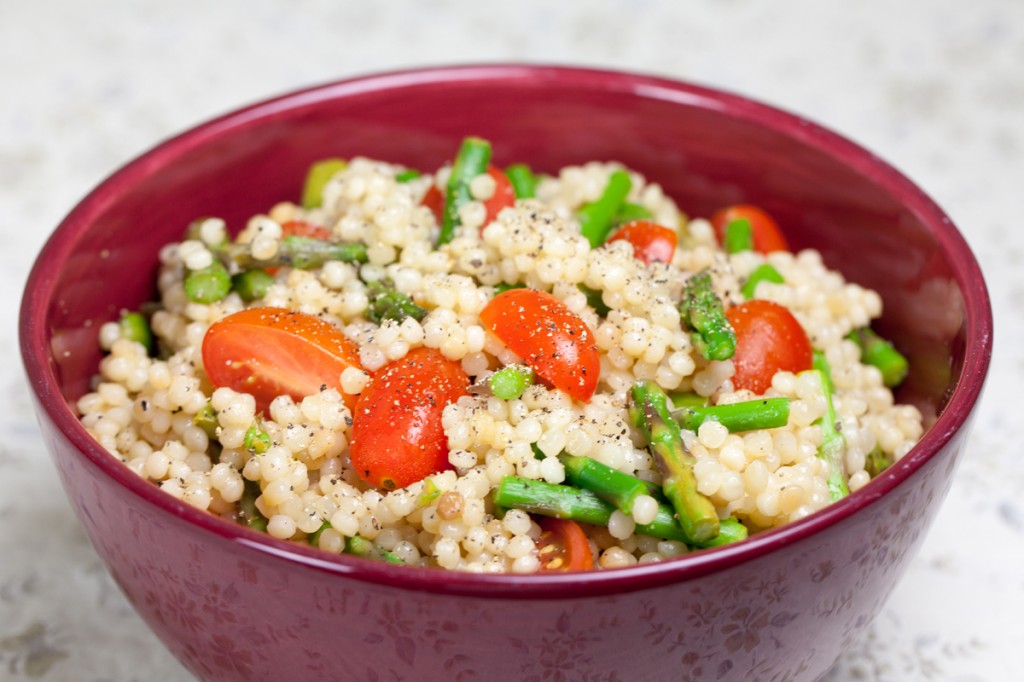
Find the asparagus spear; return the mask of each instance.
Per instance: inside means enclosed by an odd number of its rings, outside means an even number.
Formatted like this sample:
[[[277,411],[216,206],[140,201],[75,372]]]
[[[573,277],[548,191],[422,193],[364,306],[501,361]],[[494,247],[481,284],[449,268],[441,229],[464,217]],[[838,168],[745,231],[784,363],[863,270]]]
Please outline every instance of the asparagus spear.
[[[745,218],[739,218],[730,222],[726,225],[723,245],[724,250],[728,253],[735,253],[743,251],[748,251],[753,249],[753,231],[750,221]]]
[[[686,406],[672,412],[672,416],[677,420],[682,428],[695,431],[707,420],[717,421],[727,428],[730,433],[752,430],[774,428],[784,426],[788,423],[791,399],[783,397],[777,398],[763,398],[731,404],[708,406]]]
[[[398,183],[407,183],[421,176],[421,172],[415,169],[407,169],[395,175],[395,181]]]
[[[119,326],[120,336],[143,345],[147,350],[151,350],[153,338],[151,330],[145,316],[138,312],[134,312],[124,311],[119,320]]]
[[[684,322],[691,330],[691,335],[695,348],[707,360],[726,360],[732,357],[735,351],[736,336],[726,317],[722,303],[712,288],[710,273],[703,271],[690,278],[684,288],[680,310]]]
[[[536,194],[536,187],[538,183],[538,178],[526,164],[519,163],[508,166],[505,170],[506,176],[512,185],[517,199],[535,198]]]
[[[558,456],[565,469],[567,481],[573,485],[591,491],[626,514],[632,514],[633,502],[642,495],[649,495],[650,491],[646,483],[634,477],[605,465],[591,458],[574,456],[564,453]]]
[[[680,428],[669,412],[666,395],[657,385],[649,381],[637,381],[631,389],[629,411],[632,422],[643,435],[663,474],[663,491],[675,510],[679,522],[689,542],[696,543],[706,542],[719,533],[719,520],[712,502],[697,490],[697,485],[693,470],[694,458],[685,448],[680,433]]]
[[[239,519],[241,523],[253,529],[265,532],[267,528],[268,519],[261,514],[255,504],[255,500],[261,495],[261,490],[257,482],[245,480],[243,493],[238,503],[239,515]]]
[[[595,310],[598,315],[602,317],[606,317],[611,309],[604,303],[602,291],[589,287],[581,283],[576,286],[586,297],[588,305]]]
[[[183,283],[186,296],[190,301],[200,303],[213,303],[221,300],[231,292],[232,279],[224,265],[219,260],[214,260],[209,266],[196,270],[189,271],[185,278]]]
[[[322,195],[324,187],[333,176],[347,166],[346,160],[338,158],[330,158],[316,162],[310,167],[305,180],[301,201],[304,208],[315,208],[321,206],[323,199]]]
[[[409,317],[420,321],[429,313],[426,309],[415,304],[409,296],[393,288],[393,284],[389,279],[371,281],[367,286],[367,294],[369,303],[366,315],[368,319],[378,324],[388,319],[400,322]]]
[[[309,269],[318,267],[331,260],[349,262],[364,263],[368,261],[366,245],[356,242],[351,243],[330,241],[295,235],[290,235],[280,241],[277,254],[271,258],[264,260],[257,259],[252,256],[250,244],[227,244],[221,252],[224,258],[233,263],[241,270],[248,270],[275,267],[289,266],[299,269]]]
[[[581,228],[581,234],[588,239],[592,248],[597,248],[605,242],[612,227],[612,219],[622,206],[631,188],[632,183],[628,173],[622,170],[616,170],[611,173],[607,184],[602,194],[597,200],[582,207],[577,213]]]
[[[893,464],[893,461],[891,456],[883,451],[880,447],[876,446],[866,455],[865,469],[872,479]]]
[[[252,269],[237,274],[232,277],[232,290],[239,294],[243,301],[250,302],[264,297],[272,284],[274,283],[274,278],[265,269]]]
[[[504,508],[516,508],[535,514],[573,520],[600,526],[607,526],[616,507],[592,491],[566,485],[559,485],[518,477],[511,476],[503,478],[494,494],[494,504]],[[720,534],[706,540],[697,542],[690,539],[678,522],[672,509],[667,505],[659,504],[656,518],[650,524],[637,524],[635,528],[637,533],[659,538],[684,542],[696,547],[710,547],[737,541],[747,537],[747,529],[734,518],[722,520]]]
[[[631,202],[624,202],[619,210],[613,217],[612,222],[615,227],[635,220],[652,220],[654,216],[647,208],[642,205]]]
[[[491,156],[491,146],[489,142],[477,137],[466,137],[462,142],[453,164],[446,189],[446,196],[441,228],[437,244],[439,246],[451,241],[455,235],[455,228],[462,223],[458,213],[459,208],[472,200],[470,184],[475,177],[487,171]]]
[[[909,365],[907,359],[888,341],[879,336],[868,326],[854,331],[847,337],[855,342],[861,350],[861,358],[864,363],[876,367],[882,372],[884,385],[891,388],[897,386],[903,381],[907,374]]]
[[[834,502],[849,494],[843,462],[843,452],[845,448],[845,439],[836,427],[837,419],[832,396],[833,390],[829,366],[823,353],[816,351],[813,357],[814,369],[806,371],[816,373],[826,402],[826,413],[819,421],[822,433],[822,442],[817,455],[829,464],[830,471],[828,479],[829,499]]]
[[[748,277],[742,286],[741,291],[746,299],[754,298],[757,286],[763,281],[778,283],[783,283],[784,279],[778,271],[770,264],[764,263],[756,268]]]
[[[490,376],[489,383],[493,395],[504,400],[513,400],[519,398],[523,393],[534,381],[534,371],[526,365],[515,364],[505,366]]]

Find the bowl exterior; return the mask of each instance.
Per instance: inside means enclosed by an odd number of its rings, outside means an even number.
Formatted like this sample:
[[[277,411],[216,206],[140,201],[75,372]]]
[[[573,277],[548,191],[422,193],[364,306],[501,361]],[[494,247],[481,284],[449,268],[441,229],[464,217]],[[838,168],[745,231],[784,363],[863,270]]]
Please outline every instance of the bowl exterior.
[[[781,545],[756,560],[678,583],[602,596],[579,596],[570,581],[560,597],[534,599],[498,594],[450,595],[438,589],[405,589],[372,584],[312,564],[302,565],[236,540],[228,540],[156,508],[86,463],[60,430],[44,419],[42,428],[70,499],[97,551],[134,607],[183,664],[200,679],[224,682],[293,679],[370,680],[692,680],[715,679],[810,680],[820,677],[879,611],[917,549],[929,522],[945,494],[967,437],[964,429],[914,477],[859,514],[809,537]]]
[[[320,679],[593,680],[728,679],[798,680],[819,678],[878,612],[914,554],[951,481],[991,355],[991,318],[985,286],[970,251],[939,209],[903,177],[867,152],[801,119],[724,93],[650,77],[551,67],[493,66],[407,72],[338,83],[272,100],[205,124],[154,149],[113,176],[76,207],[48,243],[30,278],[22,308],[22,348],[44,437],[75,509],[103,561],[140,614],[187,668],[204,680]],[[74,416],[72,404],[87,389],[100,357],[95,339],[98,324],[152,297],[157,251],[197,215],[220,215],[235,226],[284,197],[297,196],[304,169],[316,158],[360,154],[425,168],[437,167],[469,132],[493,139],[499,164],[524,159],[544,171],[594,159],[616,159],[660,182],[688,213],[701,216],[726,203],[757,202],[781,220],[794,246],[819,248],[827,264],[882,294],[887,312],[879,328],[910,354],[912,372],[899,397],[920,406],[932,428],[913,452],[862,490],[812,517],[734,545],[655,565],[566,576],[476,576],[396,567],[292,546],[187,507],[137,477],[93,442]]]

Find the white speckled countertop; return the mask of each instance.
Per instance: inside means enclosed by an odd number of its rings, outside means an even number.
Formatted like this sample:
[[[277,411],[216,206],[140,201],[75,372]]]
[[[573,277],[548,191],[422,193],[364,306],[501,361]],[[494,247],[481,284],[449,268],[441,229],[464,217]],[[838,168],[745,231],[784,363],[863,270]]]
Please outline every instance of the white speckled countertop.
[[[1012,664],[1024,635],[1024,499],[1024,424],[1012,393],[1024,366],[1024,347],[1008,342],[1024,331],[1024,232],[1017,217],[1024,178],[1024,3],[1017,0],[863,0],[857,3],[734,0],[606,2],[521,0],[496,6],[462,1],[349,3],[332,0],[176,0],[4,1],[0,15],[0,228],[10,242],[0,253],[1,356],[0,373],[0,680],[143,681],[185,682],[192,679],[147,630],[104,571],[67,504],[30,410],[17,348],[16,311],[30,263],[57,222],[86,192],[117,166],[174,132],[241,104],[306,85],[369,72],[417,65],[485,61],[553,62],[639,70],[730,89],[802,114],[839,131],[881,155],[914,179],[947,210],[976,251],[991,290],[998,336],[992,372],[966,456],[943,510],[885,610],[826,679],[838,680],[1009,680],[1020,674]]]

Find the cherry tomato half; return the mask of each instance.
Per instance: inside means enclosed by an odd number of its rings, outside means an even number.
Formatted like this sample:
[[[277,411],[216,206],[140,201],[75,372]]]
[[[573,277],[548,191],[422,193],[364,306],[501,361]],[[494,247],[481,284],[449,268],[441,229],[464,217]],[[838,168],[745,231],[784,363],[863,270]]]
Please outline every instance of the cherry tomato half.
[[[658,262],[671,263],[677,244],[677,236],[676,231],[664,226],[645,220],[635,220],[622,225],[607,241],[626,240],[634,246],[634,256],[645,263]]]
[[[559,572],[593,570],[594,562],[590,544],[580,524],[574,521],[542,516],[538,521],[542,531],[536,542],[541,566],[539,570],[543,572]]]
[[[759,207],[751,205],[736,205],[721,209],[712,215],[711,222],[715,230],[719,243],[723,242],[727,225],[737,219],[745,219],[749,221],[751,226],[754,250],[763,253],[768,253],[774,251],[790,251],[788,243],[775,220]]]
[[[360,367],[358,348],[334,325],[313,315],[281,308],[261,307],[240,311],[215,322],[207,331],[202,344],[202,358],[208,378],[216,387],[226,387],[255,396],[258,411],[265,412],[273,399],[280,395],[290,395],[295,401],[316,393],[324,386],[340,390],[340,374],[349,367]],[[354,397],[346,396],[346,402],[351,408],[355,401]]]
[[[359,476],[375,487],[391,490],[408,486],[433,473],[451,469],[448,459],[447,438],[442,427],[442,413],[445,407],[466,393],[470,382],[459,363],[447,359],[438,350],[421,347],[379,369],[359,397],[354,412],[349,454],[353,466]]]
[[[306,237],[323,240],[331,240],[331,232],[325,227],[309,222],[298,220],[293,220],[282,223],[282,237],[293,236]]]
[[[804,329],[788,309],[776,303],[762,299],[753,299],[727,310],[726,315],[736,335],[736,347],[733,359],[735,370],[732,380],[735,387],[748,389],[757,394],[762,394],[770,387],[772,378],[777,371],[799,372],[811,368],[813,359],[811,344]]]
[[[516,198],[514,188],[504,172],[494,165],[490,165],[486,172],[495,180],[495,190],[491,198],[483,202],[486,213],[482,228],[491,223],[502,209],[510,206],[514,206]],[[445,200],[445,194],[435,185],[431,185],[420,204],[432,210],[438,224],[442,223]]]
[[[551,294],[538,290],[521,288],[508,290],[497,295],[481,311],[480,318],[484,325],[500,339],[546,382],[564,391],[577,400],[588,401],[596,389],[600,370],[600,359],[593,333],[582,319]]]
[[[483,226],[490,224],[495,219],[502,209],[515,205],[516,197],[514,188],[504,172],[494,165],[490,165],[486,172],[495,180],[495,189],[493,195],[483,203],[486,210],[486,215]]]

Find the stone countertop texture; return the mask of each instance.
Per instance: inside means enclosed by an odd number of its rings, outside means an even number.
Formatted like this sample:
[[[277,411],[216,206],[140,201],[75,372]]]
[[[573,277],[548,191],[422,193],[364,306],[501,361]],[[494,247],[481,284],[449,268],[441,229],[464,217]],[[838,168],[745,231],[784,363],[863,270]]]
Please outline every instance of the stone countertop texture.
[[[117,166],[175,132],[242,104],[307,85],[381,70],[462,62],[525,61],[608,67],[653,73],[731,90],[802,114],[838,131],[879,154],[916,181],[948,211],[976,252],[991,290],[998,336],[992,370],[967,453],[939,518],[885,610],[825,679],[830,680],[1008,680],[1016,677],[1024,608],[1024,428],[1013,386],[1023,378],[1024,346],[1009,341],[1024,331],[1024,233],[1018,216],[1024,178],[1024,3],[1017,0],[868,0],[856,3],[739,0],[606,2],[525,0],[499,5],[455,1],[360,3],[319,0],[136,1],[1,0],[0,25],[0,232],[11,241],[0,253],[1,356],[8,358],[0,370],[0,680],[185,682],[192,679],[142,624],[100,564],[67,504],[32,415],[17,348],[17,308],[28,269],[48,234],[79,199]]]

